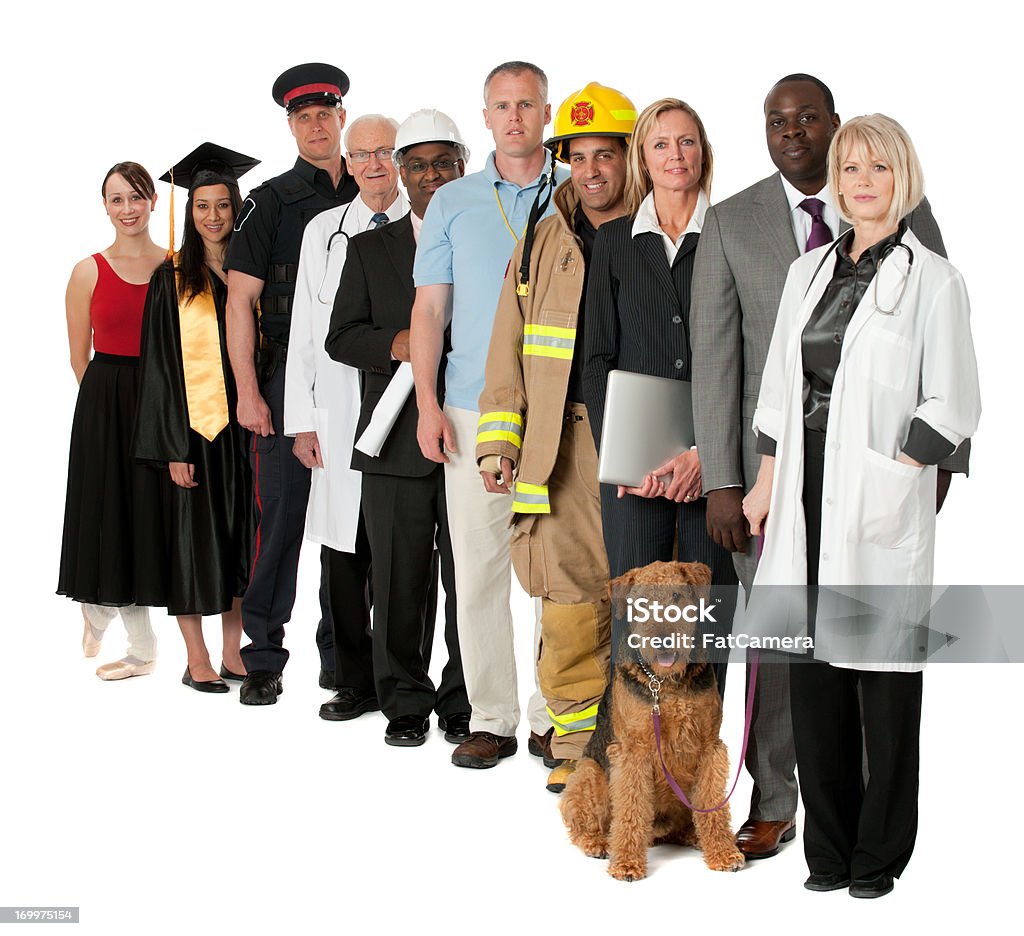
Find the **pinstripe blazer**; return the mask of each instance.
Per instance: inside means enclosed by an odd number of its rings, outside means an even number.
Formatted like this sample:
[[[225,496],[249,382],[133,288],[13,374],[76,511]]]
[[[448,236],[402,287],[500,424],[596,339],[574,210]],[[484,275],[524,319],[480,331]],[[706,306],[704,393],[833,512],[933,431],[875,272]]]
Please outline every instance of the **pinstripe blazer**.
[[[693,398],[695,430],[705,492],[738,484],[748,490],[754,483],[759,462],[751,421],[758,397],[761,378],[789,265],[800,256],[792,229],[789,204],[778,172],[708,210],[695,260],[690,333],[693,356]],[[924,245],[945,258],[945,247],[926,199],[907,219],[911,228]],[[966,472],[970,444],[966,443],[940,467]]]
[[[689,335],[690,289],[699,234],[686,234],[670,269],[661,235],[650,231],[631,237],[634,216],[626,216],[600,225],[588,271],[583,359],[583,380],[585,401],[599,451],[608,373],[614,369],[685,380],[691,380],[691,359]]]

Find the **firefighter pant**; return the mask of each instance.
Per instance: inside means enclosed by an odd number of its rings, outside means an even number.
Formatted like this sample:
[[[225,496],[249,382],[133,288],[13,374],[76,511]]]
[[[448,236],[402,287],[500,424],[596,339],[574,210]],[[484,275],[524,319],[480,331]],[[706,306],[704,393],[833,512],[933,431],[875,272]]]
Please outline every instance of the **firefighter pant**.
[[[512,561],[521,585],[532,595],[542,597],[541,645],[538,666],[539,681],[555,730],[552,742],[553,757],[579,759],[595,727],[598,706],[609,677],[611,629],[608,591],[608,565],[602,533],[596,449],[583,404],[568,404],[556,462],[547,486],[552,512],[518,515],[512,538]]]

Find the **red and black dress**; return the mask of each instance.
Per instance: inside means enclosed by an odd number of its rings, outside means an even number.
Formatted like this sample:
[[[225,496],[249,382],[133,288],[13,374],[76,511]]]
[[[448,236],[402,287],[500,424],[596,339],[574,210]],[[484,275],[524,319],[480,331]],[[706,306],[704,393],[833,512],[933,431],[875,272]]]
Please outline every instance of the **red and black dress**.
[[[110,606],[163,605],[165,560],[159,473],[153,468],[136,464],[130,453],[139,385],[139,353],[141,325],[148,284],[131,284],[120,278],[101,254],[93,254],[98,274],[89,309],[95,352],[84,373],[79,390],[71,436],[65,517],[57,593],[83,602]]]

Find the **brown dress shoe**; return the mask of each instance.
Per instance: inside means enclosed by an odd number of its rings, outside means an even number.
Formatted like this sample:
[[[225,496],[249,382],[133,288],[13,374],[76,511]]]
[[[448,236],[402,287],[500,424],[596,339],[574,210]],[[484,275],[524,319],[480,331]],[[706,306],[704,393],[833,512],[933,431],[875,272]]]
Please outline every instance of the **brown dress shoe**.
[[[517,742],[514,736],[502,736],[484,731],[475,731],[470,734],[467,740],[457,746],[452,755],[452,763],[456,766],[481,769],[495,766],[500,759],[514,755],[517,750]]]
[[[747,859],[759,859],[771,857],[778,853],[781,844],[791,841],[796,835],[795,820],[785,820],[773,821],[748,819],[741,827],[736,836],[736,845]]]
[[[559,760],[552,755],[551,746],[554,731],[551,727],[544,735],[540,735],[535,732],[531,731],[528,743],[528,752],[535,757],[542,758],[544,764],[549,770],[559,766]]]

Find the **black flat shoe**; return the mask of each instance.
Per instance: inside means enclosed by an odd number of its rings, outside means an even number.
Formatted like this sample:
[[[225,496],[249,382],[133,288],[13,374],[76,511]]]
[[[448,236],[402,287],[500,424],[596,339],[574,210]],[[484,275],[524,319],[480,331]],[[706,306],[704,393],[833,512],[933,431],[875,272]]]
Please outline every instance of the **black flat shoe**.
[[[212,693],[225,693],[229,691],[229,686],[221,679],[217,679],[210,681],[197,681],[192,678],[188,667],[187,666],[182,679],[183,684],[199,692]]]
[[[857,878],[852,881],[849,888],[849,893],[851,897],[871,899],[886,895],[894,889],[894,880],[892,875],[886,871],[870,878]]]
[[[367,712],[376,711],[380,708],[374,692],[359,691],[349,687],[340,688],[332,699],[320,706],[319,713],[320,717],[326,720],[339,721],[352,720]]]
[[[385,743],[389,745],[406,747],[419,746],[425,743],[426,734],[429,729],[429,719],[414,715],[407,715],[397,717],[389,722],[385,734]]]
[[[470,734],[470,713],[462,712],[438,717],[438,728],[444,732],[444,739],[450,743],[459,744],[468,739]]]
[[[242,682],[246,679],[245,674],[238,674],[231,671],[222,663],[219,672],[220,677],[224,680]]]
[[[240,703],[246,705],[268,705],[275,704],[279,695],[283,692],[283,681],[280,673],[265,671],[254,671],[247,674],[241,686],[239,697]]]
[[[849,874],[845,875],[830,873],[811,873],[804,883],[805,888],[812,891],[825,892],[846,888],[851,884]]]

